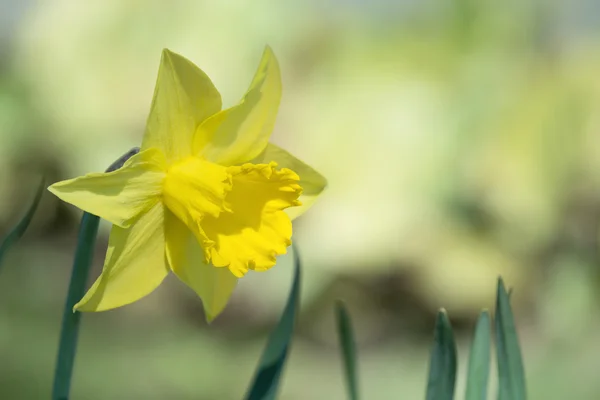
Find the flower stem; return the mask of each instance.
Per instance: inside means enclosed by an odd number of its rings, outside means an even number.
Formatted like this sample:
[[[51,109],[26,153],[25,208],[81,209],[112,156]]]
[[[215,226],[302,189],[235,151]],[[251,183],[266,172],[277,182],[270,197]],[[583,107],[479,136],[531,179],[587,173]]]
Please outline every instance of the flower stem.
[[[75,254],[72,272],[62,322],[58,355],[56,364],[52,395],[52,400],[68,400],[77,344],[81,313],[73,311],[73,307],[84,296],[87,279],[92,262],[96,238],[100,220],[97,216],[84,212],[81,220],[78,237],[78,242]],[[131,157],[139,152],[139,148],[134,148],[122,156],[109,167],[106,172],[110,172],[120,168]]]
[[[88,213],[84,213],[80,225],[77,250],[76,250],[73,268],[63,316],[58,356],[56,365],[52,396],[52,400],[68,400],[77,342],[81,313],[73,311],[74,305],[83,297],[86,283],[93,256],[93,251],[99,224],[99,217]]]

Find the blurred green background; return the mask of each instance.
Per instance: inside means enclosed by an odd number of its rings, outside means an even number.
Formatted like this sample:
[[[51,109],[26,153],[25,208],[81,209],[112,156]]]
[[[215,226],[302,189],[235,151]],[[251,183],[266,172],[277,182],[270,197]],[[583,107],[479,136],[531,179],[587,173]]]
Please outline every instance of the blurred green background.
[[[285,92],[273,140],[322,172],[331,184],[319,203],[295,224],[295,238],[305,263],[301,315],[281,394],[282,400],[345,399],[345,392],[333,318],[334,299],[344,298],[353,317],[360,353],[361,390],[365,399],[416,399],[424,397],[427,365],[436,309],[446,307],[456,330],[460,356],[459,394],[463,391],[467,348],[478,311],[493,305],[498,274],[511,286],[531,399],[596,399],[600,397],[599,274],[598,230],[600,210],[600,8],[594,0],[535,1],[450,0],[200,1],[0,1],[0,236],[19,219],[33,195],[41,172],[52,182],[103,169],[129,148],[140,144],[163,46],[188,57],[211,76],[229,107],[245,92],[266,43],[272,46],[281,63]],[[283,308],[291,277],[291,259],[284,256],[275,269],[243,278],[226,312],[208,327],[195,294],[172,277],[151,296],[120,310],[84,315],[72,399],[242,399],[267,336]],[[46,194],[26,237],[9,253],[0,277],[0,399],[49,399],[60,324],[81,212]],[[98,240],[94,278],[99,274],[110,227],[104,223]]]

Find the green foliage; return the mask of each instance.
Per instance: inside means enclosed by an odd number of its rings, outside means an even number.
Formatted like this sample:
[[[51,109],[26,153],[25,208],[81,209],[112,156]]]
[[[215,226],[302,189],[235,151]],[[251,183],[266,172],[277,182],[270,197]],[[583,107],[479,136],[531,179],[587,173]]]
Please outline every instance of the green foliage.
[[[509,300],[509,295],[506,291],[502,279],[498,279],[498,284],[496,304],[495,329],[498,368],[499,388],[498,400],[522,400],[526,398],[526,389],[524,371],[520,348],[514,322]]]
[[[277,326],[271,334],[262,355],[251,385],[246,395],[246,400],[271,400],[276,398],[281,377],[289,351],[292,336],[297,312],[299,307],[300,299],[301,266],[297,249],[294,247],[294,276],[288,299],[282,315]]]
[[[442,309],[438,312],[434,332],[434,344],[431,353],[430,365],[426,396],[426,400],[453,400],[454,394],[457,365],[457,351],[453,331],[449,320],[446,311]]]
[[[356,348],[353,330],[350,316],[343,302],[338,301],[336,305],[336,314],[338,333],[340,341],[342,357],[343,361],[349,397],[350,400],[359,400],[358,389],[358,385],[356,361]]]
[[[490,316],[488,311],[483,311],[480,315],[477,322],[473,342],[470,351],[469,363],[467,377],[466,395],[465,400],[478,400],[487,398],[487,389],[490,366],[491,340],[491,323]]]
[[[496,314],[494,323],[496,338],[499,389],[498,387],[498,400],[526,400],[525,377],[521,354],[509,300],[510,294],[506,291],[503,281],[499,277],[496,299]],[[450,400],[454,399],[457,370],[457,353],[453,330],[446,311],[442,308],[438,313],[434,330],[434,341],[431,353],[426,395],[426,400]],[[490,314],[484,310],[480,315],[475,328],[474,338],[470,351],[465,400],[485,400],[487,396],[492,338]],[[346,377],[350,390],[350,400],[356,399],[357,376],[355,361],[355,346],[352,333],[350,317],[343,305],[339,302],[336,308],[338,316],[338,331],[342,345]]]
[[[43,178],[42,178],[38,187],[33,201],[25,215],[23,217],[0,244],[0,265],[1,267],[1,262],[9,248],[21,238],[24,234],[29,225],[38,206],[45,188],[45,183]]]
[[[496,312],[494,324],[495,328],[499,386],[498,391],[498,400],[524,400],[526,396],[525,378],[519,345],[508,295],[503,282],[499,277],[496,299]],[[440,310],[435,328],[434,343],[430,365],[427,398],[433,400],[454,399],[454,388],[456,373],[456,356],[454,340],[451,327],[444,310]],[[469,400],[485,400],[487,396],[487,385],[489,373],[491,338],[490,318],[488,311],[483,311],[477,323],[470,355],[465,398]]]

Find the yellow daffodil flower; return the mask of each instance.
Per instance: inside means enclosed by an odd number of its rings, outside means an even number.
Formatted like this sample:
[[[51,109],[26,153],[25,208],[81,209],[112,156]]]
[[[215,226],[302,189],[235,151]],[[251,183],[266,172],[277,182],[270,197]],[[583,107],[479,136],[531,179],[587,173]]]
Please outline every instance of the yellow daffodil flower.
[[[276,264],[276,256],[284,254],[291,243],[292,220],[306,210],[327,185],[323,176],[279,147],[269,143],[281,97],[281,80],[279,66],[271,49],[267,47],[249,89],[238,105],[222,111],[221,96],[205,73],[184,57],[165,49],[162,54],[154,96],[140,152],[132,157],[118,171],[95,173],[53,184],[48,189],[61,199],[113,223],[102,274],[74,309],[82,311],[102,311],[129,304],[151,293],[171,271],[201,297],[208,320],[215,318],[224,308],[238,280],[250,270],[265,271]]]

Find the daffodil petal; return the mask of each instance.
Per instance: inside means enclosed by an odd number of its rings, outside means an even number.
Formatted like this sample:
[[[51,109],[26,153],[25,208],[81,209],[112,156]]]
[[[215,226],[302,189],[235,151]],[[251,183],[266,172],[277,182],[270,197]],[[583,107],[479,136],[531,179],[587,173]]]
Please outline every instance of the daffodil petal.
[[[96,215],[122,228],[128,227],[137,216],[152,207],[159,199],[162,189],[162,182],[165,175],[159,151],[155,149],[149,149],[134,156],[127,161],[121,169],[107,173],[93,173],[80,177],[55,183],[47,189],[64,201],[92,214]]]
[[[300,206],[287,208],[285,211],[292,220],[301,215],[309,209],[327,186],[327,181],[325,177],[314,169],[297,158],[285,150],[271,143],[269,143],[263,152],[251,162],[257,164],[276,162],[279,167],[291,169],[299,175],[299,183],[303,190],[299,199],[302,204]]]
[[[221,110],[221,96],[208,76],[194,64],[182,56],[164,48],[162,55],[152,104],[142,145],[142,149],[153,147],[161,149],[165,153],[168,164],[190,155],[192,151],[193,136],[197,128],[205,119]]]
[[[104,267],[102,273],[80,302],[75,305],[74,310],[85,311],[103,311],[123,306],[132,303],[149,294],[161,283],[168,273],[168,269],[165,256],[164,221],[164,209],[162,204],[158,203],[142,216],[127,229],[114,226],[111,232]]]
[[[227,266],[235,276],[241,277],[250,269],[260,271],[268,269],[275,265],[276,256],[284,254],[291,243],[292,229],[291,219],[282,211],[298,204],[298,197],[302,190],[298,182],[298,176],[292,171],[288,169],[277,170],[273,163],[256,165],[250,164],[228,168],[232,176],[233,185],[226,198],[230,211],[223,212],[216,218],[207,214],[200,225],[206,235],[213,243],[210,249],[210,262],[217,266]]]
[[[261,153],[267,144],[273,129],[281,98],[281,77],[278,63],[271,49],[267,47],[264,52],[260,65],[246,94],[238,105],[220,112],[209,118],[199,126],[194,138],[194,152],[210,161],[224,165],[235,165],[247,162]]]
[[[218,268],[204,263],[204,253],[196,238],[183,222],[178,219],[171,212],[167,211],[165,219],[166,253],[171,269],[184,283],[195,291],[202,301],[207,320],[210,322],[220,314],[226,306],[231,295],[236,286],[238,279],[226,268]]]

